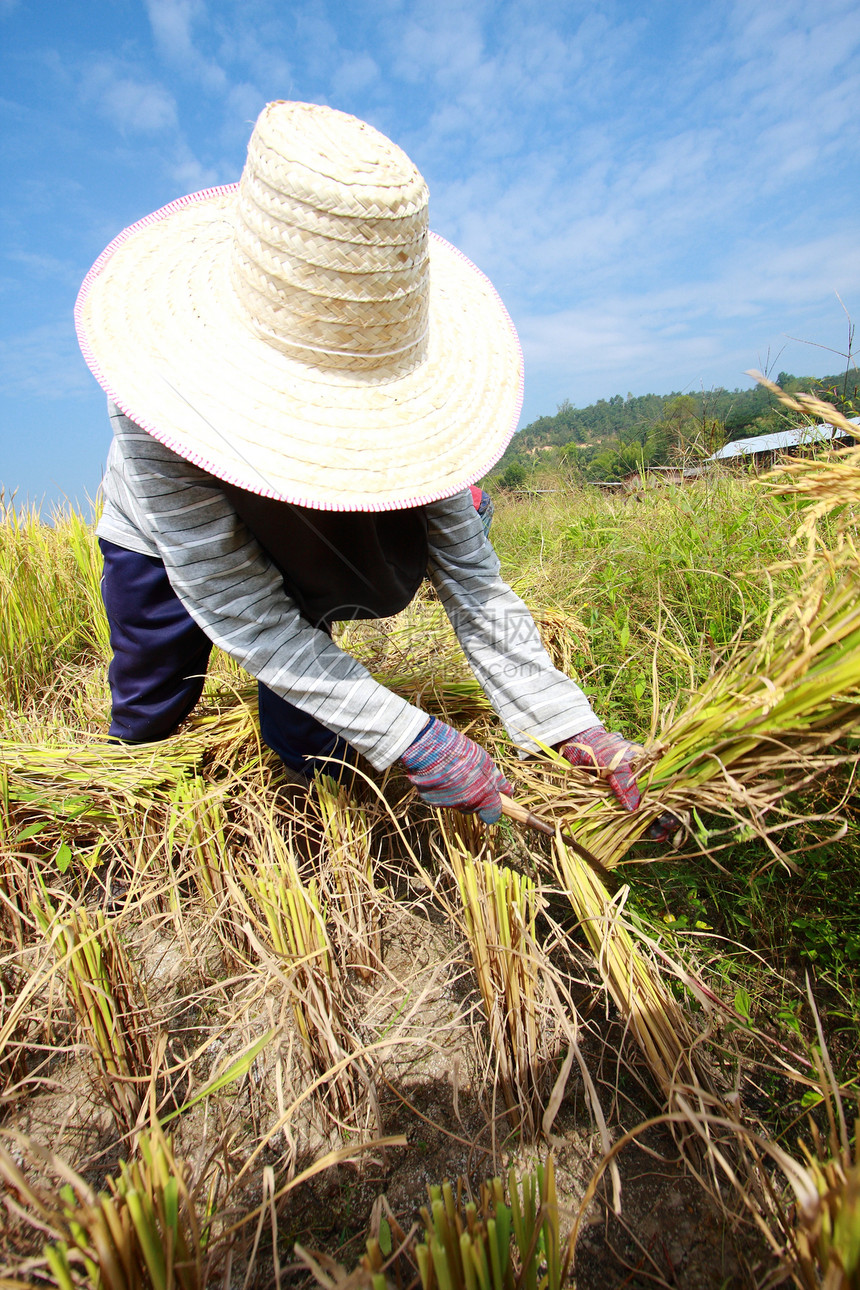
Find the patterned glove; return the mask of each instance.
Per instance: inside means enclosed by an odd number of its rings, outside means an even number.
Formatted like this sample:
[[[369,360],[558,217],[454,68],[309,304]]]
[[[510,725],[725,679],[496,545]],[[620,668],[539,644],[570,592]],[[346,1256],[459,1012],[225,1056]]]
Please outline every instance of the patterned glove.
[[[683,822],[670,812],[664,812],[649,827],[645,835],[648,840],[662,843],[671,841],[678,830],[684,828]]]
[[[638,746],[627,741],[620,734],[607,732],[603,726],[596,726],[578,734],[560,746],[559,751],[575,766],[596,770],[614,766],[606,778],[621,805],[633,812],[638,808],[641,798],[630,764],[639,750]],[[649,827],[645,835],[647,839],[661,843],[669,841],[683,825],[671,812],[664,812]]]
[[[559,750],[573,766],[595,770],[610,769],[605,777],[621,805],[628,811],[635,811],[640,804],[641,796],[630,764],[639,750],[639,746],[631,743],[616,732],[609,733],[601,724],[581,732],[561,745]]]
[[[433,805],[454,807],[468,813],[475,812],[488,824],[496,823],[501,816],[500,791],[512,796],[512,787],[484,749],[443,722],[431,717],[427,724],[401,757],[408,777],[423,799]]]

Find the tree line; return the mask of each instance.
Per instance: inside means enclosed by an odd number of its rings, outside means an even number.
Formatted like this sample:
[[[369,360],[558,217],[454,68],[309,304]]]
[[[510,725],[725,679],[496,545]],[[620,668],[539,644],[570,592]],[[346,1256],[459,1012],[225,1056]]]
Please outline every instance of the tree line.
[[[773,432],[795,423],[772,393],[760,385],[749,389],[716,389],[695,394],[675,392],[665,395],[616,395],[579,409],[565,398],[553,416],[542,416],[518,431],[490,479],[503,488],[522,488],[539,466],[572,469],[587,480],[618,480],[643,467],[666,465],[708,457],[726,442]],[[860,371],[854,367],[836,376],[800,377],[780,371],[776,383],[787,393],[810,392],[825,398],[848,416],[857,415]]]

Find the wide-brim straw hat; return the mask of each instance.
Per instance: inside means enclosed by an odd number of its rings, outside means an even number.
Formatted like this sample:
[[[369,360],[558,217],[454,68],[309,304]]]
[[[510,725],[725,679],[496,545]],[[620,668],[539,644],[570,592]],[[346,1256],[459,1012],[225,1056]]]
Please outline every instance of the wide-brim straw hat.
[[[182,197],[123,231],[102,254],[83,283],[76,306],[76,325],[84,357],[100,385],[127,416],[171,449],[219,478],[251,491],[310,507],[340,510],[383,510],[419,505],[451,495],[483,476],[501,456],[516,426],[522,399],[522,356],[514,326],[490,281],[456,249],[429,231],[427,185],[405,153],[374,128],[346,114],[317,104],[269,103],[255,125],[241,182]]]

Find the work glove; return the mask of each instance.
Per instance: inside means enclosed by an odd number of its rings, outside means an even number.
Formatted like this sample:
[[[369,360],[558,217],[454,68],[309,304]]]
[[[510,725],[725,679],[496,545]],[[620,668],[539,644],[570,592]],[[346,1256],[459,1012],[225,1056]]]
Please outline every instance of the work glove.
[[[467,813],[476,812],[486,824],[496,823],[502,815],[499,793],[512,795],[514,790],[484,749],[442,721],[432,718],[400,757],[406,774],[423,799],[432,805],[454,807]]]
[[[601,724],[579,733],[559,746],[559,750],[573,766],[591,770],[608,772],[603,775],[621,805],[628,811],[635,811],[639,806],[641,798],[631,763],[641,751],[641,747],[628,741],[617,732],[608,732]],[[661,842],[668,840],[681,825],[671,813],[665,812],[649,828],[646,835],[650,840]]]

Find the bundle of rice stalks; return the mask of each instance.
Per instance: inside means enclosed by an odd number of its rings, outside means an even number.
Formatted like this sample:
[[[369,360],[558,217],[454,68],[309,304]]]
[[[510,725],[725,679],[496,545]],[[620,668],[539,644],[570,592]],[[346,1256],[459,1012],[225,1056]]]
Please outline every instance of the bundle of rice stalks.
[[[562,759],[551,754],[551,763],[524,764],[519,776],[533,805],[552,811],[608,868],[618,863],[666,809],[683,819],[702,811],[731,816],[767,838],[766,815],[778,809],[781,828],[792,818],[783,801],[824,769],[856,756],[850,749],[832,747],[856,730],[860,716],[860,581],[847,571],[834,587],[820,579],[769,623],[758,642],[737,654],[691,697],[684,711],[669,716],[654,751],[663,755],[638,776],[644,799],[637,813],[624,813],[610,793],[583,772],[573,773]]]
[[[457,881],[461,900],[460,921],[467,938],[486,1017],[489,1046],[487,1065],[492,1074],[493,1086],[501,1089],[511,1127],[531,1141],[540,1130],[548,1091],[548,1077],[560,1047],[558,1019],[548,1004],[542,984],[549,967],[535,940],[535,922],[539,901],[534,880],[489,859],[476,859],[463,839],[463,829],[458,821],[439,816],[449,862]]]
[[[680,1091],[685,1097],[692,1093],[698,1101],[704,1092],[714,1097],[712,1082],[695,1056],[702,1039],[675,998],[669,993],[656,966],[644,955],[623,919],[623,904],[627,888],[611,900],[599,877],[557,837],[553,856],[559,882],[588,941],[604,986],[639,1046],[668,1103],[672,1106]]]
[[[328,1105],[335,1117],[355,1128],[358,1103],[356,1077],[350,1057],[354,1046],[341,1009],[345,990],[333,953],[316,877],[303,882],[291,845],[277,827],[269,827],[270,818],[261,805],[259,815],[249,813],[248,834],[256,858],[236,859],[235,872],[239,885],[233,884],[234,900],[238,900],[258,936],[277,960],[290,993],[292,1008],[306,1058],[313,1071],[323,1081]]]
[[[533,611],[533,617],[545,648],[556,668],[568,675],[575,675],[577,668],[576,662],[578,654],[590,654],[588,631],[582,620],[568,610],[550,607],[541,607]]]
[[[353,802],[347,789],[330,776],[318,775],[315,781],[315,801],[323,826],[326,861],[320,876],[325,889],[327,918],[336,924],[336,943],[342,951],[346,967],[355,971],[365,982],[375,979],[382,966],[382,952],[380,906],[381,894],[374,886],[368,813]]]
[[[175,1161],[170,1141],[158,1129],[138,1139],[139,1159],[121,1163],[119,1178],[107,1178],[107,1190],[96,1194],[84,1180],[65,1167],[61,1171],[68,1180],[56,1194],[29,1182],[8,1152],[0,1146],[0,1175],[26,1211],[29,1221],[53,1238],[44,1248],[45,1262],[59,1290],[170,1290],[202,1290],[209,1284],[215,1261],[209,1245],[208,1218],[201,1221],[185,1164]]]
[[[232,847],[236,840],[236,831],[228,819],[226,807],[230,794],[239,788],[232,780],[210,784],[196,774],[176,783],[169,791],[169,809],[165,833],[166,854],[173,875],[182,870],[182,861],[187,864],[201,900],[208,927],[215,931],[226,963],[240,970],[247,963],[247,946],[246,939],[234,916],[229,878]],[[175,895],[176,908],[181,911],[184,901]]]
[[[170,809],[167,828],[167,846],[172,857],[179,853],[189,861],[196,886],[204,907],[210,915],[218,910],[225,898],[226,888],[223,871],[225,857],[228,851],[227,822],[224,810],[224,792],[220,786],[207,785],[198,774],[176,782],[169,793]]]
[[[331,1290],[338,1285],[351,1290],[386,1290],[395,1283],[399,1287],[421,1285],[422,1290],[560,1290],[569,1270],[569,1252],[562,1254],[554,1162],[551,1154],[522,1177],[521,1191],[513,1168],[508,1173],[508,1203],[501,1177],[481,1184],[479,1202],[474,1201],[464,1181],[427,1186],[430,1204],[421,1208],[425,1240],[415,1244],[412,1233],[404,1234],[396,1220],[380,1222],[380,1236],[367,1239],[367,1252],[351,1275],[328,1256],[310,1253],[297,1244],[296,1253],[319,1284]],[[397,1239],[400,1247],[393,1250],[392,1237]]]
[[[41,817],[98,822],[121,822],[126,814],[138,817],[154,805],[163,805],[162,788],[174,786],[198,765],[202,750],[186,741],[134,746],[73,742],[68,731],[57,730],[57,738],[43,742],[0,740],[0,778],[10,811],[38,813]]]
[[[137,819],[153,807],[164,807],[165,792],[172,792],[187,779],[212,766],[212,774],[244,776],[268,783],[267,765],[270,757],[262,747],[251,691],[247,688],[229,695],[230,702],[221,704],[215,712],[201,710],[170,738],[154,743],[133,745],[94,740],[62,724],[51,729],[49,739],[0,739],[0,790],[8,812],[38,812],[44,816],[111,822],[130,815]]]
[[[562,1259],[553,1156],[548,1155],[545,1165],[537,1164],[534,1171],[523,1176],[521,1194],[513,1169],[508,1176],[509,1204],[505,1204],[502,1181],[498,1177],[481,1187],[480,1207],[472,1200],[463,1205],[462,1186],[458,1186],[456,1196],[450,1183],[429,1187],[430,1205],[420,1210],[425,1229],[425,1242],[416,1246],[415,1253],[423,1290],[514,1290],[514,1286],[529,1290],[559,1290],[568,1272]]]
[[[55,958],[65,978],[68,995],[76,1017],[81,1041],[87,1046],[94,1060],[98,1086],[111,1110],[120,1133],[130,1132],[136,1125],[147,1086],[153,1077],[149,1008],[146,993],[134,969],[114,923],[107,921],[100,910],[92,921],[85,909],[58,912],[43,886],[42,902],[34,908],[35,916],[52,945]]]

